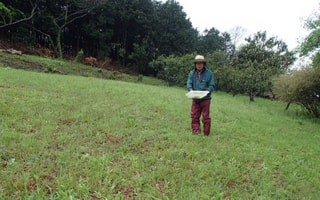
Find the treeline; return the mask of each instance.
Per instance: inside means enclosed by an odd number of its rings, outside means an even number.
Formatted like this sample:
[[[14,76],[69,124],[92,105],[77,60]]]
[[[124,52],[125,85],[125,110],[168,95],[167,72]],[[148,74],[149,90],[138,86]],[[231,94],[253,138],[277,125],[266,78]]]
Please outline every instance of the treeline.
[[[2,28],[0,28],[0,37],[3,39],[21,43],[33,46],[40,45],[49,48],[54,51],[57,57],[62,57],[68,55],[76,55],[81,49],[86,56],[91,56],[100,59],[110,58],[114,61],[118,61],[122,65],[132,68],[143,74],[156,73],[149,67],[149,63],[160,56],[181,55],[196,52],[204,54],[218,50],[230,53],[231,55],[234,48],[228,33],[220,33],[218,29],[213,28],[207,31],[202,35],[195,29],[178,2],[170,0],[165,3],[151,0],[108,0],[104,1],[84,0],[71,0],[67,1],[55,0],[32,0],[28,1],[10,0],[2,0],[0,6],[0,10],[2,18]],[[31,18],[15,24],[12,23],[27,18],[31,16]]]

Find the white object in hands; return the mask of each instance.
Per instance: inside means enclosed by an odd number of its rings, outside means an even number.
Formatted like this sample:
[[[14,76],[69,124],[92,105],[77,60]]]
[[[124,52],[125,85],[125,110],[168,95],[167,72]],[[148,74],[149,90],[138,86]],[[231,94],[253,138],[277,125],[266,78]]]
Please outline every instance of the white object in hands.
[[[194,99],[201,99],[206,96],[209,92],[210,91],[190,91],[185,95],[189,98]]]

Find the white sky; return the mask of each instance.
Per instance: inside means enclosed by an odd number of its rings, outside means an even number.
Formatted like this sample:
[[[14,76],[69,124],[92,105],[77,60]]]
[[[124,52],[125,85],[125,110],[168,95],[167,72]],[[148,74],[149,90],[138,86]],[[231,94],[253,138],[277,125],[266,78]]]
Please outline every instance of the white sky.
[[[298,40],[306,36],[308,32],[303,26],[305,19],[310,16],[313,12],[318,10],[320,4],[320,0],[176,0],[183,8],[193,25],[199,32],[203,32],[206,28],[209,29],[213,27],[217,29],[221,32],[229,31],[239,26],[246,30],[248,36],[259,31],[267,31],[267,37],[275,36],[287,44],[290,50],[294,49],[298,44]]]

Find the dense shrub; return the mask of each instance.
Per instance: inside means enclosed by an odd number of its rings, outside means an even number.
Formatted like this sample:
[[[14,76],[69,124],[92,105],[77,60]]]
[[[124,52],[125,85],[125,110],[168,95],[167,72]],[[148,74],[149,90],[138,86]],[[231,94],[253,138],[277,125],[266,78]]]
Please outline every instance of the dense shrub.
[[[277,78],[274,82],[274,91],[277,97],[285,101],[289,102],[287,109],[292,101],[302,106],[313,116],[319,118],[320,116],[320,67],[310,66],[283,76]]]
[[[156,60],[150,63],[150,65],[157,73],[157,77],[168,82],[170,86],[174,85],[181,86],[185,86],[189,72],[193,67],[192,60],[195,56],[191,54],[187,54],[187,55],[181,57],[175,56],[172,55],[167,57],[163,56],[161,56]]]

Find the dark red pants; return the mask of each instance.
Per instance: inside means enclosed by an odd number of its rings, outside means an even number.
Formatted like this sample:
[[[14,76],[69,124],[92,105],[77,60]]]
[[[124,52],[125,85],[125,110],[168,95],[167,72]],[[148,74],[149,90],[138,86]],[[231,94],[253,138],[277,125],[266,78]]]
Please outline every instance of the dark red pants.
[[[200,131],[200,117],[202,113],[202,119],[204,131],[204,135],[208,136],[210,133],[211,122],[210,113],[210,106],[211,100],[209,99],[205,100],[198,101],[194,100],[192,101],[191,114],[191,120],[192,118],[191,124],[192,130],[194,134],[198,134]]]

